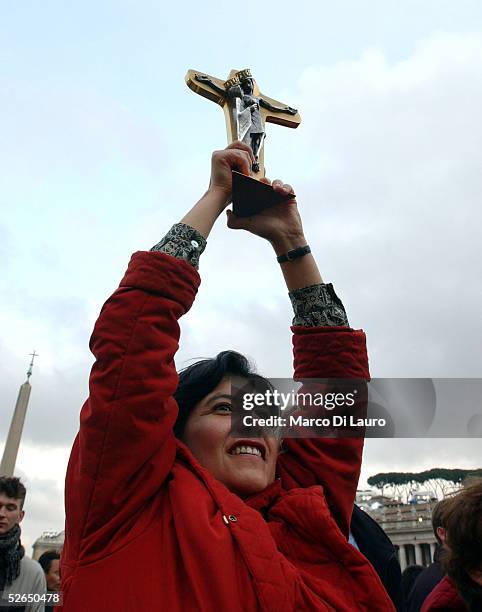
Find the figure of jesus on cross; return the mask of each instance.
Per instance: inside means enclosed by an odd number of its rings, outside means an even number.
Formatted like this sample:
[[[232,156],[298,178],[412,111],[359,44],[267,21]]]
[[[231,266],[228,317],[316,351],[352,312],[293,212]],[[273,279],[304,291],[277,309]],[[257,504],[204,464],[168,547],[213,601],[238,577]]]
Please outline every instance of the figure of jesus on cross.
[[[264,123],[266,121],[294,128],[298,126],[301,120],[296,109],[275,101],[260,93],[249,69],[238,71],[232,70],[228,79],[225,81],[191,70],[186,74],[186,81],[189,87],[201,95],[215,101],[225,108],[228,137],[229,142],[240,140],[251,146],[256,160],[253,165],[253,174],[261,174],[262,166],[260,162],[260,155],[265,134]],[[294,118],[287,120],[286,114]],[[209,89],[201,86],[199,84],[206,85]]]

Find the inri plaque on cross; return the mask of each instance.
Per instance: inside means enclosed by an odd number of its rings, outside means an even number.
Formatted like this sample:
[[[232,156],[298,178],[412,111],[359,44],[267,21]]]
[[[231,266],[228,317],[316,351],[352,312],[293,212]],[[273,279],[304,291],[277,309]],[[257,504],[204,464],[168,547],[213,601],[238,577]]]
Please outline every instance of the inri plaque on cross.
[[[255,159],[252,168],[252,177],[248,177],[233,170],[233,212],[239,216],[249,216],[293,196],[281,196],[269,186],[258,181],[265,176],[264,165],[264,153],[265,123],[270,122],[288,127],[295,128],[301,123],[301,118],[297,110],[260,93],[258,86],[253,78],[249,69],[238,71],[233,69],[225,81],[195,70],[188,70],[185,79],[188,87],[197,93],[219,104],[223,108],[225,115],[228,143],[240,140],[251,146]]]

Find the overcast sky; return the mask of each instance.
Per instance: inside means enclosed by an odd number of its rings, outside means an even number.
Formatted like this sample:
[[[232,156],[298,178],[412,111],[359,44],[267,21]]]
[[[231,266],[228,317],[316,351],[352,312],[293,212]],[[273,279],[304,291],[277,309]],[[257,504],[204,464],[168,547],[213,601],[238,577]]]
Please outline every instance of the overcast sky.
[[[225,146],[224,115],[218,106],[190,92],[183,80],[190,67],[223,78],[234,68],[250,67],[263,93],[300,109],[303,124],[295,131],[269,124],[265,156],[268,175],[294,184],[309,241],[326,281],[333,282],[347,309],[352,326],[366,330],[373,377],[480,377],[482,369],[481,208],[482,178],[482,6],[479,1],[382,0],[280,3],[270,0],[246,10],[232,3],[174,3],[118,1],[71,3],[53,1],[12,3],[2,5],[0,126],[0,281],[3,295],[0,304],[0,450],[4,442],[13,406],[33,348],[40,354],[33,372],[31,401],[16,469],[29,486],[23,539],[28,548],[44,529],[63,528],[63,479],[71,443],[77,430],[79,409],[86,396],[91,357],[87,342],[101,305],[118,284],[133,250],[149,249],[207,188],[211,150]],[[201,263],[202,287],[191,313],[184,319],[178,364],[231,347],[253,357],[262,373],[275,377],[290,376],[290,306],[279,269],[268,246],[255,237],[227,230],[222,219],[212,234]],[[480,440],[432,440],[367,441],[362,479],[378,471],[415,470],[437,466],[482,467]]]

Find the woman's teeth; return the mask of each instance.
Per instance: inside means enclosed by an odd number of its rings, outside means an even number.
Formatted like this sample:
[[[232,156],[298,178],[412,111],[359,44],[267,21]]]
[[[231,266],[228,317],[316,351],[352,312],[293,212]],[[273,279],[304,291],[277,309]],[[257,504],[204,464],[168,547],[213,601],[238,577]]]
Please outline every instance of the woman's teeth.
[[[256,455],[261,457],[262,455],[261,451],[257,447],[246,446],[242,445],[244,446],[238,446],[231,450],[230,454],[236,455],[243,454],[251,454]]]

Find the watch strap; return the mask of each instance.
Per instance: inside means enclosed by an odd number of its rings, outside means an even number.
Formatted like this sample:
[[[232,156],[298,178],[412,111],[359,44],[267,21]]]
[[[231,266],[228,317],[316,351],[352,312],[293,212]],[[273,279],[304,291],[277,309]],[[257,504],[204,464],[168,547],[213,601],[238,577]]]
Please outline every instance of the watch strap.
[[[277,260],[279,264],[295,260],[304,256],[312,252],[308,245],[305,245],[292,250],[288,252],[277,257]]]

